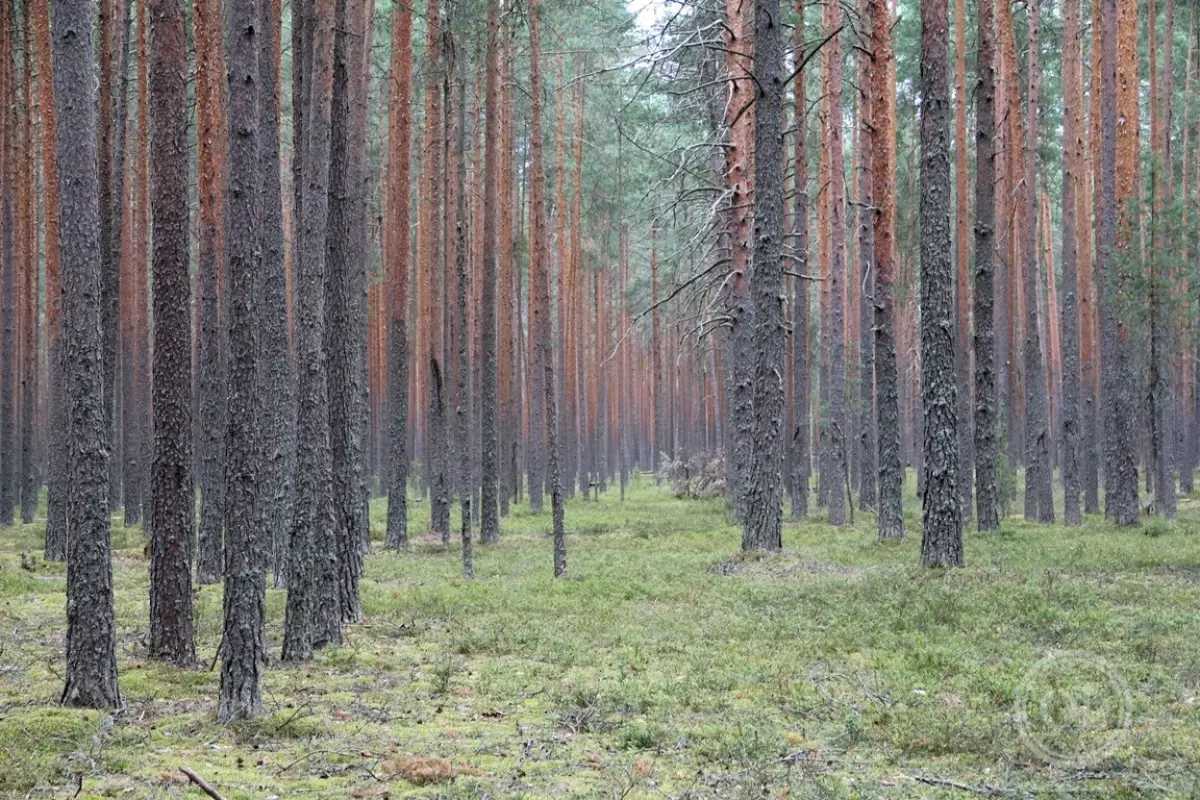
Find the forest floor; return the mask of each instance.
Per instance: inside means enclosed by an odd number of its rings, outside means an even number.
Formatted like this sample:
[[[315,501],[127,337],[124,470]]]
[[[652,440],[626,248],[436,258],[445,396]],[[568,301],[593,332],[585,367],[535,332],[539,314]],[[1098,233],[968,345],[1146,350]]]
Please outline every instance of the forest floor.
[[[120,677],[126,708],[116,716],[60,708],[64,617],[64,568],[21,555],[38,552],[43,528],[37,523],[0,533],[0,797],[204,797],[179,771],[189,766],[228,798],[739,797],[841,798],[1008,797],[1200,797],[1200,501],[1182,499],[1179,523],[1118,530],[1090,517],[1082,528],[1037,527],[1010,516],[999,535],[966,534],[967,568],[946,573],[919,570],[919,506],[907,487],[908,539],[890,546],[875,544],[873,515],[858,512],[853,528],[834,531],[820,519],[786,527],[784,555],[738,559],[740,536],[717,502],[683,501],[644,479],[622,506],[615,490],[599,502],[568,504],[569,578],[552,580],[548,516],[513,510],[499,546],[476,548],[476,581],[461,578],[458,547],[422,539],[404,553],[377,551],[368,557],[362,591],[367,622],[347,629],[345,646],[325,650],[303,667],[272,663],[265,676],[266,718],[222,726],[214,718],[219,672],[210,669],[220,636],[221,588],[206,585],[197,592],[197,642],[202,668],[177,670],[146,661],[148,575],[141,530],[114,527]],[[268,592],[271,654],[280,651],[285,595]],[[383,535],[383,501],[372,506],[374,535]]]

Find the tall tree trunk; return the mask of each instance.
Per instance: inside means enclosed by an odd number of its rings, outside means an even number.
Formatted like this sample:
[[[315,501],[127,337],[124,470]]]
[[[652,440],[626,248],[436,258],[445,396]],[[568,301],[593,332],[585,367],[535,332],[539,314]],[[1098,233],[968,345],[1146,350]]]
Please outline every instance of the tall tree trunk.
[[[222,663],[217,719],[223,723],[262,714],[261,677],[267,660],[265,632],[265,578],[269,553],[258,508],[261,453],[258,425],[261,415],[258,374],[260,265],[259,261],[260,187],[259,139],[260,123],[260,45],[258,33],[262,19],[256,0],[231,0],[229,79],[229,188],[227,252],[229,344],[229,418],[225,500],[226,547]]]
[[[783,59],[782,26],[779,0],[756,0],[754,16],[755,70],[755,134],[754,275],[752,289],[754,308],[754,389],[753,446],[746,497],[743,549],[781,550],[783,438],[785,395],[782,380],[786,335],[782,304],[784,213],[783,193],[784,155],[782,126],[783,110],[783,85],[780,73]]]
[[[999,531],[999,502],[996,477],[997,435],[996,349],[994,328],[995,242],[995,183],[996,169],[995,146],[995,56],[994,5],[992,0],[978,0],[978,40],[976,100],[977,131],[976,135],[974,337],[975,377],[975,433],[974,437],[977,522],[979,531]]]
[[[1029,3],[1029,39],[1028,84],[1024,177],[1018,197],[1024,212],[1021,248],[1022,277],[1025,302],[1024,374],[1025,390],[1025,519],[1051,523],[1054,517],[1052,494],[1051,428],[1049,423],[1046,372],[1038,326],[1038,291],[1039,279],[1037,237],[1037,190],[1038,96],[1040,85],[1038,57],[1038,0]]]
[[[37,316],[37,307],[40,294],[40,264],[37,256],[36,193],[35,177],[33,88],[34,84],[33,41],[30,4],[22,4],[22,51],[23,57],[21,151],[24,155],[21,165],[20,217],[21,251],[23,278],[22,304],[21,427],[21,475],[20,494],[22,523],[33,523],[37,511],[39,479],[36,424],[38,385],[39,326]]]
[[[264,527],[272,532],[273,541],[261,545],[269,548],[276,587],[287,585],[288,543],[293,510],[296,436],[296,375],[291,353],[288,312],[289,303],[284,244],[282,182],[279,133],[280,119],[279,101],[281,42],[281,0],[260,0],[260,50],[258,62],[261,232],[259,369],[258,373],[262,400],[260,429],[263,483],[259,496],[258,513]]]
[[[365,243],[365,81],[363,53],[366,20],[364,0],[336,0],[336,12],[327,250],[325,343],[329,374],[329,423],[331,447],[333,519],[338,571],[338,614],[342,623],[355,624],[363,619],[358,587],[363,567],[364,525],[362,459],[362,432],[359,425],[359,405],[364,377],[360,354],[365,335],[364,317],[366,284]]]
[[[1062,395],[1062,477],[1064,489],[1064,520],[1067,526],[1081,525],[1079,467],[1079,406],[1080,384],[1079,346],[1080,326],[1078,299],[1082,291],[1078,275],[1078,218],[1080,179],[1083,158],[1082,119],[1083,92],[1082,77],[1082,47],[1079,0],[1064,0],[1064,39],[1063,78],[1064,86],[1062,224],[1062,350],[1063,372]]]
[[[154,450],[151,471],[151,525],[150,656],[181,665],[194,663],[191,571],[194,496],[191,472],[192,461],[190,287],[188,245],[189,221],[187,145],[187,46],[183,0],[153,0],[150,11],[150,114],[152,118],[151,148],[155,155],[151,160],[153,242],[154,354],[152,396]]]
[[[872,0],[870,10],[872,31],[871,44],[874,64],[871,77],[871,93],[875,103],[872,117],[874,130],[873,165],[874,189],[872,199],[876,208],[874,248],[875,252],[874,315],[879,479],[878,536],[880,541],[902,538],[904,534],[902,507],[903,470],[900,453],[901,447],[894,302],[894,285],[896,270],[894,237],[895,157],[895,135],[892,97],[895,91],[891,68],[892,59],[891,24],[886,1]]]
[[[810,431],[810,310],[809,283],[807,277],[797,277],[794,281],[794,290],[792,323],[794,344],[793,383],[793,429],[791,435],[791,518],[804,519],[808,516],[809,493],[809,478],[811,470]],[[801,276],[806,274],[809,264],[808,216],[809,212],[808,182],[806,72],[800,68],[793,80],[793,124],[795,131],[793,144],[794,204],[792,218],[795,273]],[[793,44],[798,54],[803,54],[804,34],[804,8],[802,0],[793,0],[796,22]]]
[[[754,85],[752,77],[754,51],[752,5],[742,0],[726,0],[725,40],[729,93],[725,108],[729,139],[725,162],[725,178],[729,204],[725,236],[729,250],[731,280],[726,291],[725,312],[729,319],[730,330],[726,338],[729,354],[726,366],[729,401],[727,405],[728,483],[734,519],[739,523],[745,520],[746,500],[753,443],[753,305],[750,293],[751,273],[751,230],[754,202],[754,114],[752,108]],[[653,463],[657,465],[658,454],[655,450]]]
[[[482,294],[479,347],[482,363],[480,399],[482,403],[481,423],[481,543],[492,544],[499,540],[498,477],[499,473],[497,343],[497,272],[499,252],[497,226],[498,203],[497,188],[499,131],[501,108],[499,89],[498,49],[500,32],[498,0],[488,0],[488,35],[486,48],[485,131],[483,180],[484,184],[483,257]]]
[[[826,27],[833,38],[824,46],[828,74],[827,115],[827,140],[829,163],[830,274],[829,289],[829,405],[825,411],[823,453],[829,453],[825,462],[830,473],[825,476],[824,485],[828,495],[829,523],[838,526],[846,524],[846,503],[852,500],[847,497],[843,475],[847,470],[846,358],[845,353],[846,257],[845,178],[842,133],[842,60],[840,38],[836,33],[842,24],[840,6],[830,3],[825,6],[827,17]]]
[[[334,31],[334,0],[316,0],[313,14],[305,23],[305,37],[310,40],[311,70],[305,70],[306,106],[304,114],[303,170],[301,256],[297,278],[296,348],[299,377],[297,443],[296,505],[290,544],[291,557],[282,659],[293,662],[310,658],[314,646],[340,640],[340,615],[338,611],[336,546],[333,538],[330,488],[332,471],[329,433],[327,369],[324,348],[325,306],[324,278],[326,265]]]
[[[406,4],[397,4],[393,10],[393,18],[389,134],[388,205],[391,237],[387,255],[387,280],[389,287],[390,320],[388,342],[389,467],[388,506],[386,546],[392,548],[407,546],[407,489],[409,462],[407,438],[409,365],[406,316],[409,303],[409,273],[410,245],[409,218],[412,82],[412,9]]]
[[[118,350],[119,298],[120,293],[119,266],[120,235],[118,222],[120,198],[114,194],[116,183],[118,142],[117,129],[124,126],[123,120],[116,118],[117,102],[115,96],[117,69],[114,65],[118,44],[116,14],[118,3],[114,0],[99,0],[98,28],[99,44],[99,129],[98,160],[100,180],[99,193],[100,213],[101,307],[103,386],[105,423],[109,453],[113,453],[118,440],[116,436],[116,375]],[[114,509],[120,500],[119,458],[110,458],[108,470],[108,506]]]
[[[530,288],[536,299],[536,305],[543,313],[543,317],[532,329],[538,337],[535,347],[541,351],[542,385],[544,390],[546,437],[546,467],[552,506],[553,570],[555,577],[562,577],[567,572],[562,485],[559,461],[555,369],[552,330],[549,314],[549,266],[546,256],[547,235],[545,222],[543,142],[541,116],[541,57],[539,11],[539,0],[532,0],[529,12],[530,37],[531,147],[531,232],[530,241],[531,279]]]
[[[223,573],[224,478],[226,426],[226,391],[221,314],[221,270],[225,188],[223,148],[224,64],[224,16],[222,0],[194,0],[194,28],[196,35],[197,175],[200,221],[198,254],[199,352],[196,378],[199,416],[198,486],[200,493],[200,513],[196,560],[197,580],[202,583],[215,583]]]
[[[60,233],[63,287],[64,369],[70,454],[67,482],[68,529],[71,537],[67,567],[66,680],[61,702],[68,706],[113,709],[120,705],[115,652],[116,638],[108,509],[107,453],[108,442],[104,411],[100,292],[100,226],[96,83],[92,31],[95,5],[91,0],[61,0],[54,5],[53,22],[56,117],[72,121],[58,129],[58,162],[62,212]]]
[[[1101,0],[1102,71],[1101,86],[1101,253],[1104,279],[1098,281],[1101,317],[1101,351],[1105,429],[1105,461],[1106,515],[1119,525],[1132,526],[1139,520],[1136,459],[1135,404],[1132,396],[1131,335],[1117,310],[1125,299],[1128,275],[1122,259],[1134,245],[1132,220],[1124,209],[1134,196],[1136,157],[1136,130],[1137,66],[1136,51],[1137,9],[1135,0]]]
[[[15,306],[18,237],[16,230],[18,216],[15,210],[19,144],[14,140],[17,126],[15,60],[16,48],[12,40],[18,30],[15,3],[0,11],[0,26],[4,27],[0,74],[0,125],[3,129],[0,151],[0,174],[3,184],[0,188],[0,270],[3,274],[0,303],[0,320],[4,326],[0,334],[0,526],[11,526],[14,522],[18,466],[17,462],[18,448],[14,425],[16,400],[15,339],[18,334],[15,316]]]
[[[876,212],[873,197],[874,112],[878,104],[871,95],[872,56],[868,49],[858,51],[859,85],[858,174],[857,222],[858,226],[859,293],[860,409],[858,421],[860,454],[859,508],[875,509],[877,504],[878,447],[875,424],[874,291],[874,225]],[[869,0],[860,0],[860,13],[865,21],[869,15]]]
[[[51,41],[49,3],[32,3],[38,60],[38,91],[42,131],[41,153],[46,296],[45,311],[46,322],[47,398],[49,425],[47,433],[47,520],[44,552],[47,560],[65,561],[67,548],[67,476],[69,469],[65,386],[62,365],[62,284],[60,250],[60,208],[56,100],[54,90],[55,73]]]
[[[956,282],[955,306],[956,310],[955,362],[958,392],[959,469],[958,485],[963,521],[970,521],[972,506],[974,456],[973,452],[970,329],[970,287],[969,283],[970,237],[969,165],[967,144],[966,43],[965,0],[955,0],[955,58],[954,62],[955,122],[955,187],[956,217],[955,240]]]
[[[957,406],[954,365],[952,269],[949,201],[950,195],[948,40],[948,10],[946,0],[927,0],[921,4],[920,134],[921,144],[920,190],[921,333],[922,401],[924,412],[924,460],[926,477],[923,504],[922,566],[950,567],[963,565],[961,505],[956,486],[958,463]]]

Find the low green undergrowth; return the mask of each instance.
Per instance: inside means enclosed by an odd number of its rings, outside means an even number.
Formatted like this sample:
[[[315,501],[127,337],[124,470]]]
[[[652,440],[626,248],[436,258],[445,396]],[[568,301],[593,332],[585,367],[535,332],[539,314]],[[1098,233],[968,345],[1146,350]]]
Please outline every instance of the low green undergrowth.
[[[854,527],[835,530],[819,518],[786,526],[784,554],[739,558],[740,535],[719,501],[684,501],[642,478],[622,505],[613,490],[598,502],[571,501],[568,510],[569,576],[552,580],[548,516],[515,505],[498,547],[476,547],[476,581],[461,579],[458,547],[417,535],[407,552],[369,555],[362,590],[367,622],[347,630],[346,643],[300,666],[271,663],[265,676],[266,717],[228,727],[214,721],[221,606],[220,586],[196,589],[198,669],[182,671],[146,661],[148,575],[140,529],[114,528],[120,670],[126,707],[116,715],[61,709],[65,570],[36,558],[41,522],[0,534],[0,797],[203,797],[179,770],[188,765],[229,798],[454,797],[647,797],[946,798],[976,794],[1021,797],[1200,797],[1195,775],[1200,757],[1200,505],[1183,497],[1178,523],[1118,530],[1091,516],[1081,528],[1041,527],[1009,518],[999,534],[966,533],[967,568],[947,573],[918,570],[919,508],[909,497],[906,540],[882,546],[873,541],[874,516],[858,511]],[[269,590],[268,635],[274,656],[280,650],[285,596]],[[412,532],[428,527],[427,503],[413,502]],[[376,500],[371,515],[375,537],[382,537],[386,504]]]

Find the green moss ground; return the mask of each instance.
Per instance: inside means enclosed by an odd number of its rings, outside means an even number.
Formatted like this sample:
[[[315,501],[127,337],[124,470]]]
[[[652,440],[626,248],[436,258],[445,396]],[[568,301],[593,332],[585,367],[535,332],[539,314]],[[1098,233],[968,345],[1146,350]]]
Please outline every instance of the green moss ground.
[[[221,587],[197,590],[197,644],[205,669],[176,670],[146,661],[148,575],[141,530],[114,528],[121,689],[128,705],[118,716],[61,709],[65,580],[61,564],[21,568],[21,554],[40,550],[41,522],[0,533],[0,797],[203,797],[178,771],[186,764],[231,798],[456,797],[790,797],[794,798],[1043,797],[1200,797],[1200,503],[1184,499],[1176,526],[1118,530],[1090,517],[1082,528],[1038,527],[1010,518],[999,535],[967,534],[967,568],[949,573],[919,571],[918,506],[910,500],[907,540],[878,547],[871,514],[859,513],[854,528],[836,531],[819,520],[786,527],[784,556],[734,559],[741,538],[719,503],[682,501],[644,481],[622,506],[614,491],[598,503],[569,504],[569,579],[552,580],[548,516],[515,511],[498,546],[477,549],[477,580],[460,578],[459,549],[421,540],[406,552],[369,555],[362,589],[367,622],[348,629],[345,644],[300,667],[272,664],[265,675],[266,717],[249,724],[219,726],[213,718],[219,673],[209,670],[220,636]],[[272,655],[281,642],[285,595],[272,589],[267,597]],[[1033,694],[1034,707],[1056,717],[1031,719],[1022,738],[1017,702]],[[413,531],[427,527],[427,505],[414,503]],[[373,533],[382,536],[385,505],[372,506]],[[1083,662],[1041,661],[1064,652],[1082,653]]]

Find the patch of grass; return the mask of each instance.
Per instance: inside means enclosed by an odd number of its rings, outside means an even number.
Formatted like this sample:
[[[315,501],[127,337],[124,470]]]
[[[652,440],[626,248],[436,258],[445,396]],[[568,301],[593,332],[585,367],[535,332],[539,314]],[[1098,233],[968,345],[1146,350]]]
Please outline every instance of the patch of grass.
[[[20,561],[40,546],[41,523],[11,528],[0,539],[0,797],[67,795],[98,796],[200,795],[180,781],[179,764],[189,764],[228,797],[636,797],[951,798],[956,790],[917,782],[914,775],[999,787],[1015,796],[1190,797],[1200,755],[1200,617],[1200,503],[1182,501],[1179,521],[1162,535],[1116,529],[1094,516],[1075,529],[1039,526],[1009,516],[1000,535],[966,532],[967,568],[939,574],[919,570],[919,511],[911,475],[905,488],[907,539],[879,546],[871,513],[856,512],[854,526],[834,530],[818,511],[807,522],[786,524],[784,554],[740,556],[740,535],[720,501],[680,501],[645,477],[635,478],[624,505],[613,490],[598,500],[568,502],[569,576],[552,579],[548,516],[515,505],[498,546],[476,547],[477,580],[462,580],[458,548],[420,538],[429,525],[427,503],[410,503],[413,544],[403,553],[381,550],[387,503],[374,500],[370,513],[377,550],[368,557],[362,588],[366,622],[348,629],[344,647],[321,651],[309,665],[268,664],[265,685],[266,717],[225,727],[213,718],[220,670],[178,670],[145,660],[148,579],[141,529],[114,526],[119,665],[127,708],[115,717],[57,708],[62,673],[64,582],[62,565]],[[1047,761],[1024,742],[1016,717],[1032,669],[1065,653],[1081,653],[1116,676],[1128,697],[1129,727],[1112,753],[1099,753],[1090,772],[1062,759]],[[205,666],[214,659],[220,638],[221,586],[204,586],[196,592],[198,656]],[[280,651],[285,593],[270,589],[267,634],[272,654]]]

